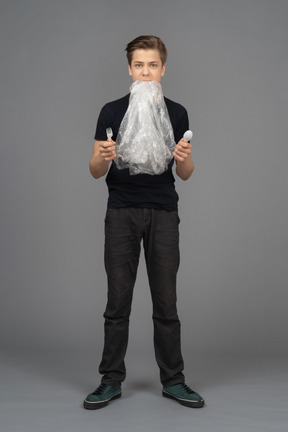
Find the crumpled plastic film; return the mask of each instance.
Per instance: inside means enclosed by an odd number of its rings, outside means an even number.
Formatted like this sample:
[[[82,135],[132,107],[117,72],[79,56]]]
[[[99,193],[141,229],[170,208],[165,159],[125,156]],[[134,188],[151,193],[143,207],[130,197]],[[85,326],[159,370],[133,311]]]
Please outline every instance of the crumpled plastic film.
[[[117,156],[115,160],[116,166],[120,169],[129,168],[130,175],[143,174],[158,175],[167,170],[169,163],[173,157],[173,152],[176,144],[175,143],[173,131],[168,112],[163,95],[161,84],[155,81],[134,81],[130,88],[130,94],[129,105],[121,123],[116,140],[116,152]]]

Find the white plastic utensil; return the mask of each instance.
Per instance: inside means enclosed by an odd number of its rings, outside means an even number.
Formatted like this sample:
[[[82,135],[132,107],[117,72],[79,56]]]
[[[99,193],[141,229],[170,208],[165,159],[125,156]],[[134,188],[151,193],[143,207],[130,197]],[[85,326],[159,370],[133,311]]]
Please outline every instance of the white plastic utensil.
[[[111,141],[112,135],[113,137],[113,132],[111,127],[110,127],[106,129],[106,132],[108,141]]]
[[[193,136],[193,132],[191,130],[187,130],[184,134],[183,137],[186,142],[191,140]]]

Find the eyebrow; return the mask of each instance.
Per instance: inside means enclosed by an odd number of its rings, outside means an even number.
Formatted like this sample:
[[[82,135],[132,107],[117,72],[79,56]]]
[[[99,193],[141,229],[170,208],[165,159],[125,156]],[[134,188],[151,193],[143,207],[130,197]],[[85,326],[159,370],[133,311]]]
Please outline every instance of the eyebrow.
[[[144,62],[136,60],[133,60],[134,63],[138,63],[143,64]],[[159,61],[155,61],[157,60],[153,61],[147,62],[151,64],[152,63],[159,63]]]

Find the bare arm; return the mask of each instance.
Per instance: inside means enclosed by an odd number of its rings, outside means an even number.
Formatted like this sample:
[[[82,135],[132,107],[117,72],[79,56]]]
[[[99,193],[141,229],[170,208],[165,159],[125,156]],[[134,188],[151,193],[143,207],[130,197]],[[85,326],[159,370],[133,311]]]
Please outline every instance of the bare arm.
[[[194,170],[194,163],[191,158],[191,154],[192,146],[189,142],[187,142],[182,138],[177,144],[173,155],[177,165],[176,168],[176,172],[179,177],[183,180],[188,180],[192,174]]]
[[[95,140],[94,144],[93,153],[91,158],[89,164],[90,171],[92,176],[97,179],[105,175],[107,171],[109,166],[109,162],[116,157],[115,147],[115,143],[113,140],[109,141],[103,141]]]

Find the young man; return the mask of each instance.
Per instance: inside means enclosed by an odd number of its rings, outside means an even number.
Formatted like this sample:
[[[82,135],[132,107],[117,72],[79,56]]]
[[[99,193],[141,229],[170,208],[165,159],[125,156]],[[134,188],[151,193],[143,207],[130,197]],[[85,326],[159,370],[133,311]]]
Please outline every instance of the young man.
[[[166,98],[165,102],[173,130],[176,145],[172,159],[164,172],[158,175],[143,174],[131,175],[128,169],[117,169],[116,141],[107,138],[106,129],[112,127],[114,140],[116,140],[120,125],[129,105],[129,94],[122,98],[107,104],[102,108],[97,124],[93,154],[90,163],[91,175],[97,179],[105,175],[110,167],[106,180],[109,192],[108,205],[105,221],[105,265],[108,281],[108,300],[104,315],[105,321],[105,341],[102,359],[98,371],[103,375],[100,386],[83,401],[85,409],[96,409],[104,407],[112,400],[121,396],[121,385],[126,375],[124,359],[128,341],[128,329],[132,298],[140,252],[140,244],[142,239],[153,305],[154,343],[156,360],[160,370],[160,377],[163,387],[162,396],[174,399],[183,405],[190,407],[201,407],[205,404],[202,397],[185,384],[183,372],[184,367],[180,344],[180,322],[177,314],[176,301],[176,276],[179,264],[179,220],[177,208],[178,196],[175,190],[172,166],[175,158],[177,175],[183,180],[188,180],[194,169],[194,164],[191,158],[192,145],[181,137],[188,128],[188,116],[184,107]],[[166,48],[162,40],[154,36],[140,36],[127,45],[128,70],[133,82],[139,81],[160,82],[165,73],[167,53]]]

